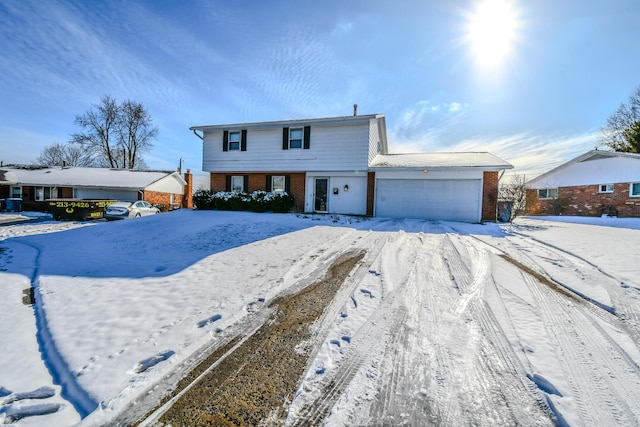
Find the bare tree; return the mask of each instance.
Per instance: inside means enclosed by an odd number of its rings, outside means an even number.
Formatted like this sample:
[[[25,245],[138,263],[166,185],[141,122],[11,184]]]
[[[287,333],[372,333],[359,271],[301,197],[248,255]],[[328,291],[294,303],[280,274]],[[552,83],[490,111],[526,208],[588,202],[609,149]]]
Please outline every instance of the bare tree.
[[[55,143],[44,148],[42,152],[36,160],[34,164],[41,166],[69,166],[90,167],[94,165],[93,160],[89,154],[79,146],[70,144]]]
[[[104,167],[131,169],[141,169],[146,167],[142,154],[151,150],[159,129],[154,126],[150,115],[142,104],[128,100],[119,104],[113,99],[108,96],[104,96],[99,103],[93,106],[85,114],[76,116],[75,123],[81,127],[82,131],[72,135],[71,142],[82,147],[92,154],[96,160],[97,165]]]
[[[510,202],[511,206],[511,209],[508,221],[512,221],[517,216],[519,216],[525,213],[526,205],[526,176],[515,174],[508,183],[501,184],[499,188],[498,199],[500,201]]]
[[[607,123],[600,131],[598,142],[600,146],[606,147],[614,151],[623,152],[640,153],[640,87],[639,85],[629,99],[627,103],[622,103],[614,113],[607,119]]]

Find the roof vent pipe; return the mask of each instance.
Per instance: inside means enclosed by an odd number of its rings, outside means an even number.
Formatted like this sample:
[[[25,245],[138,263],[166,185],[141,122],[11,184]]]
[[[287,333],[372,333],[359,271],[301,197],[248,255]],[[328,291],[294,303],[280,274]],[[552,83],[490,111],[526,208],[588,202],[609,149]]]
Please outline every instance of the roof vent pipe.
[[[355,104],[353,106],[353,115],[354,117],[357,116],[357,110],[358,106],[359,105]]]

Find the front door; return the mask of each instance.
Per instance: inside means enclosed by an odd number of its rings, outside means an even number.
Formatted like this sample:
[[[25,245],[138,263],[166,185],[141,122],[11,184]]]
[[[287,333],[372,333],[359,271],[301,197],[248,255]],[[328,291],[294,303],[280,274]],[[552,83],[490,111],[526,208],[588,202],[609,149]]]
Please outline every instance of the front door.
[[[315,178],[315,192],[314,211],[319,212],[327,212],[328,178]]]

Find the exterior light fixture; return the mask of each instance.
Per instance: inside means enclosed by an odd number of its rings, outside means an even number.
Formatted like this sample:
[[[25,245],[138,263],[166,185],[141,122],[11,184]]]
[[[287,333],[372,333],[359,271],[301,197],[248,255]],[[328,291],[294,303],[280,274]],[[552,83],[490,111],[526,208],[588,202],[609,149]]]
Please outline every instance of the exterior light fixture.
[[[422,172],[426,174],[427,173],[429,172],[428,169],[423,169],[423,171]]]
[[[348,184],[347,186],[346,184],[343,189],[345,192],[348,192],[349,188]]]

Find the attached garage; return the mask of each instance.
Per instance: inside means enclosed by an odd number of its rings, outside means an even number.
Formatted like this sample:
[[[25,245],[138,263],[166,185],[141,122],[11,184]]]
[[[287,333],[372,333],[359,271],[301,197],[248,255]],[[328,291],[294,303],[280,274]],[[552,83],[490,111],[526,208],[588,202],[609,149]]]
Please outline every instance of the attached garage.
[[[510,164],[488,153],[423,153],[413,154],[377,155],[370,164],[371,181],[375,182],[373,189],[373,214],[378,217],[409,218],[456,221],[477,223],[484,220],[495,221],[497,210],[497,196],[499,172],[513,168]]]
[[[482,186],[482,179],[377,179],[376,184],[376,216],[396,218],[414,218],[434,220],[445,220],[467,222],[479,222],[481,218]]]

